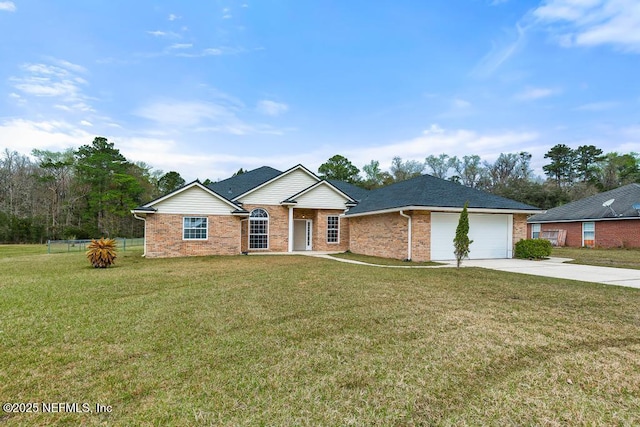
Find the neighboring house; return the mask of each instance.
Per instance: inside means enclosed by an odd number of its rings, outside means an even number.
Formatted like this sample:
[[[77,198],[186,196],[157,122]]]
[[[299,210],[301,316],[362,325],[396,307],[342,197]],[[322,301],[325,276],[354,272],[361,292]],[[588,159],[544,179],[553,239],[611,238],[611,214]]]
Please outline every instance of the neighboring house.
[[[355,253],[418,261],[453,259],[453,239],[459,216],[464,204],[468,203],[471,245],[470,258],[511,258],[515,242],[526,237],[526,217],[542,211],[527,205],[427,175],[369,191],[345,182],[321,179],[301,164],[283,172],[266,166],[207,186],[196,181],[133,210],[135,217],[145,221],[145,256],[162,257],[199,255],[231,255],[243,253],[311,251],[351,251]]]
[[[640,247],[640,184],[630,184],[619,188],[591,196],[556,208],[550,209],[544,213],[534,215],[528,219],[528,236],[532,238],[545,237],[553,232],[563,230],[562,234],[566,234],[565,246],[574,247]]]

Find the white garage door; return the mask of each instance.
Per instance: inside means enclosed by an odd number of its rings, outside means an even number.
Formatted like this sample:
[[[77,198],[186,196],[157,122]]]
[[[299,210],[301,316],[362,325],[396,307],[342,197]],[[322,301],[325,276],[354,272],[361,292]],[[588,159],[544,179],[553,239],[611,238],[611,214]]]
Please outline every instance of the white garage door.
[[[511,258],[512,222],[512,216],[507,214],[469,214],[469,238],[474,241],[470,246],[469,259],[506,258]],[[431,260],[450,260],[455,259],[453,241],[459,218],[459,213],[444,213],[432,212],[431,217]]]

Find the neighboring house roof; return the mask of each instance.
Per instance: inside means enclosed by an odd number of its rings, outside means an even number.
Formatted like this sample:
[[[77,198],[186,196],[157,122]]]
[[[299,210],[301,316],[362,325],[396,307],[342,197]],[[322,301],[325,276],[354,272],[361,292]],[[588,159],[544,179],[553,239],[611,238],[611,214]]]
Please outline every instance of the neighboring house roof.
[[[544,213],[534,215],[528,219],[528,223],[549,222],[564,222],[590,220],[604,220],[619,219],[640,218],[640,214],[633,205],[640,203],[640,184],[633,183],[613,190],[604,192],[573,202],[554,208],[550,209]],[[614,198],[613,203],[608,207],[602,204]]]
[[[390,211],[402,208],[449,208],[462,209],[466,202],[470,209],[489,210],[520,211],[524,213],[534,213],[542,211],[532,206],[455,183],[428,175],[422,175],[414,178],[369,191],[357,206],[347,211],[347,216],[372,213],[382,211]]]
[[[269,181],[284,173],[268,166],[264,166],[226,179],[215,183],[209,184],[209,188],[219,194],[231,200]]]

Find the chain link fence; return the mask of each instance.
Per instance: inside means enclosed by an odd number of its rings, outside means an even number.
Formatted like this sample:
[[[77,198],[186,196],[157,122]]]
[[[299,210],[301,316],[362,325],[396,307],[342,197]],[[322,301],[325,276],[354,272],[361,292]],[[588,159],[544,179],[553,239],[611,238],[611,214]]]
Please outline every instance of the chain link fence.
[[[77,239],[75,240],[51,240],[47,241],[47,253],[83,252],[87,250],[87,246],[91,241],[91,239]],[[116,242],[116,249],[125,251],[131,248],[139,248],[144,246],[144,238],[115,238]]]

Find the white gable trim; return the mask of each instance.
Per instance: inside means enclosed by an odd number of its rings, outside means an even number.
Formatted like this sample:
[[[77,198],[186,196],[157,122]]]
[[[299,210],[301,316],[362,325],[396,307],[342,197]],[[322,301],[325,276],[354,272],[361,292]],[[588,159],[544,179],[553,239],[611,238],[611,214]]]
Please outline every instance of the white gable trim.
[[[344,198],[349,202],[357,203],[357,202],[328,181],[322,180],[288,198],[280,204],[289,204],[289,202],[296,202],[296,199],[311,191],[312,191],[322,185],[325,185]]]
[[[162,202],[174,196],[192,188],[197,187],[203,190],[226,204],[230,207],[235,211],[239,209],[238,206],[227,199],[219,195],[198,181],[194,181],[164,196],[146,204],[141,207],[146,208],[150,208],[157,204]]]
[[[320,182],[320,178],[312,172],[307,169],[303,165],[299,164],[299,165],[295,166],[258,186],[255,187],[237,196],[232,200],[236,201],[264,187],[269,185],[274,182],[297,170],[301,170],[306,173],[311,177]]]

